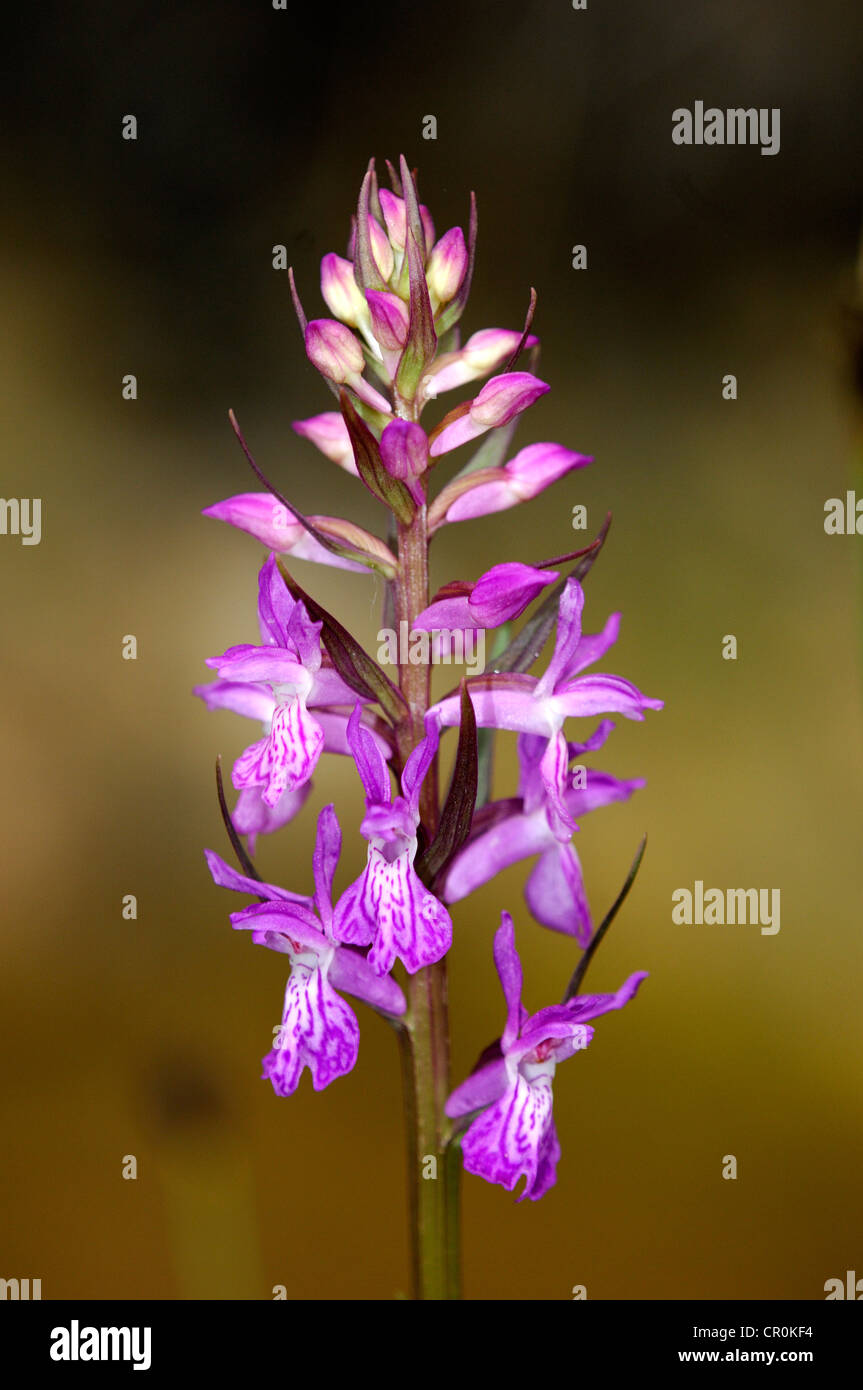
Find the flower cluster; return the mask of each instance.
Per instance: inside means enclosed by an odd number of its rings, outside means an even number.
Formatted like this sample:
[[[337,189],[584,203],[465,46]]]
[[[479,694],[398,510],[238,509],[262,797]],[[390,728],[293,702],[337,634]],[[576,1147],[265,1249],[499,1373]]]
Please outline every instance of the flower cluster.
[[[253,941],[288,956],[290,967],[281,1026],[263,1069],[279,1096],[294,1093],[307,1066],[316,1091],[353,1069],[359,1045],[358,1021],[342,994],[352,995],[409,1031],[416,1023],[394,969],[412,977],[444,960],[453,942],[450,908],[515,862],[535,860],[525,886],[526,905],[536,922],[589,947],[594,929],[574,838],[582,814],[630,797],[644,783],[585,768],[578,760],[603,746],[613,727],[608,714],[638,720],[661,704],[618,675],[587,673],[617,641],[619,614],[594,635],[583,632],[584,578],[604,536],[583,552],[539,564],[507,560],[471,581],[451,580],[430,600],[426,579],[429,541],[442,527],[516,507],[592,459],[553,442],[510,450],[517,421],[550,389],[534,372],[539,342],[531,332],[535,296],[523,331],[488,327],[461,341],[459,328],[473,273],[477,215],[439,237],[404,159],[398,175],[390,166],[392,189],[379,188],[372,164],[363,182],[346,257],[330,252],[321,262],[321,294],[331,316],[309,320],[290,277],[306,354],[338,401],[338,408],[293,423],[296,433],[373,494],[391,516],[386,540],[343,518],[302,514],[275,490],[241,493],[206,509],[206,514],[251,534],[268,550],[258,580],[259,645],[236,645],[206,661],[218,678],[196,690],[209,709],[229,709],[264,726],[231,769],[237,802],[226,818],[244,873],[206,851],[215,883],[258,900],[230,916],[234,928],[251,931]],[[504,1031],[445,1105],[467,1169],[511,1190],[525,1177],[523,1195],[538,1199],[554,1181],[559,1146],[552,1116],[552,1078],[557,1064],[587,1046],[594,1033],[589,1021],[630,1001],[645,975],[637,972],[614,995],[575,995],[529,1016],[521,1003],[522,977],[511,917],[505,912],[493,948],[507,1009]],[[492,669],[431,704],[428,675],[401,669],[396,683],[372,660],[359,641],[299,585],[287,565],[299,559],[383,577],[391,611],[418,631],[500,631]],[[356,831],[367,841],[366,867],[338,896],[333,892],[343,835],[333,805],[319,812],[310,896],[262,882],[252,864],[258,837],[279,830],[302,811],[318,761],[327,752],[352,759],[365,795],[365,815]],[[489,801],[481,790],[477,746],[490,750],[494,730],[516,733],[520,776],[516,796]],[[459,729],[454,773],[443,808],[437,794],[439,742],[447,729]],[[430,496],[432,478],[452,452],[480,439],[478,452]],[[420,421],[426,406],[462,386],[476,391],[428,428]],[[554,628],[553,654],[540,675],[529,671]],[[601,719],[571,742],[571,722]],[[510,625],[528,613],[515,637]]]

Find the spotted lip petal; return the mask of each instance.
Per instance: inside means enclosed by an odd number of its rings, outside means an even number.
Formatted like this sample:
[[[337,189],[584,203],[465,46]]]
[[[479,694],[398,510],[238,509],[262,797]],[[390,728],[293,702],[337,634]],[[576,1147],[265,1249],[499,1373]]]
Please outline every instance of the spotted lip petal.
[[[232,778],[235,788],[261,787],[263,801],[269,807],[274,807],[284,792],[294,792],[310,779],[322,751],[324,739],[323,730],[298,697],[286,704],[278,706],[274,712],[269,734],[245,750],[233,765]]]
[[[364,958],[348,948],[337,945],[332,938],[332,888],[341,846],[341,833],[333,805],[328,805],[320,812],[313,860],[315,891],[314,901],[238,873],[211,851],[207,851],[207,861],[216,883],[266,900],[230,915],[233,928],[249,930],[254,942],[291,957],[291,972],[286,989],[282,1023],[272,1051],[263,1060],[263,1076],[270,1079],[277,1094],[287,1096],[296,1090],[304,1067],[310,1070],[314,1090],[320,1090],[355,1066],[359,1041],[359,1028],[354,1013],[336,991],[337,986],[390,1016],[401,1016],[407,1005],[399,986],[389,978],[381,978]]]
[[[367,868],[337,906],[334,932],[340,940],[373,945],[368,957],[369,965],[380,975],[388,974],[398,957],[410,974],[441,959],[450,948],[452,937],[451,919],[444,906],[420,881],[413,866],[414,841],[409,849],[390,861],[373,845],[369,847]]]
[[[335,991],[324,970],[317,968],[308,972],[294,971],[287,982],[282,1021],[276,1045],[263,1060],[262,1079],[270,1079],[277,1096],[289,1096],[296,1091],[303,1069],[309,1067],[314,1091],[320,1091],[341,1076],[350,1072],[356,1063],[359,1046],[359,1027],[352,1009]]]
[[[366,797],[366,814],[360,830],[370,844],[365,871],[344,893],[335,908],[333,931],[336,940],[360,946],[372,945],[367,962],[380,975],[388,974],[398,956],[410,974],[444,957],[452,941],[452,924],[446,908],[421,882],[414,867],[421,788],[438,748],[439,729],[433,721],[424,738],[409,756],[402,773],[402,796],[393,797],[386,765],[360,722],[361,710],[357,704],[348,724],[348,736]]]
[[[527,1180],[519,1201],[528,1196],[538,1198],[554,1181],[554,1164],[548,1151],[548,1133],[553,1130],[551,1081],[547,1077],[531,1084],[519,1075],[499,1100],[481,1112],[461,1140],[465,1170],[512,1191],[523,1176]],[[550,1167],[551,1171],[540,1191],[536,1191],[539,1172]]]

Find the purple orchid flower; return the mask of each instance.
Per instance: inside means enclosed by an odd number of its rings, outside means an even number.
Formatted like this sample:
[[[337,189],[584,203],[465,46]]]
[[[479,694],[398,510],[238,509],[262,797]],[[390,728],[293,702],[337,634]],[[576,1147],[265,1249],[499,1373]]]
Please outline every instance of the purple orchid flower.
[[[360,343],[348,327],[338,320],[319,319],[308,322],[305,331],[306,352],[310,361],[325,378],[335,384],[349,386],[362,401],[385,414],[391,413],[391,405],[364,377],[365,358]]]
[[[542,678],[519,673],[493,674],[472,679],[470,689],[477,725],[544,736],[545,747],[540,763],[540,773],[546,795],[561,825],[572,832],[575,823],[564,799],[569,761],[568,744],[561,730],[567,718],[619,713],[632,720],[644,720],[644,709],[662,709],[663,701],[645,697],[631,682],[614,675],[579,676],[580,672],[600,659],[618,638],[620,614],[612,614],[600,635],[583,635],[581,621],[584,599],[583,590],[575,578],[568,579],[560,600],[555,651]],[[431,708],[428,716],[437,718],[443,726],[457,726],[460,721],[460,699],[452,694]]]
[[[516,371],[492,377],[471,402],[453,412],[453,418],[437,432],[430,447],[431,457],[438,457],[480,436],[488,430],[507,425],[551,388],[532,373]]]
[[[522,1004],[522,968],[516,948],[512,918],[504,911],[494,942],[494,958],[507,1006],[506,1024],[499,1043],[485,1053],[476,1071],[451,1094],[444,1110],[454,1120],[480,1110],[461,1140],[465,1170],[512,1191],[523,1176],[527,1180],[518,1200],[538,1200],[556,1182],[556,1167],[561,1151],[553,1119],[552,1081],[557,1064],[589,1045],[594,1031],[587,1022],[609,1011],[621,1008],[633,998],[648,972],[635,972],[614,995],[577,995],[565,1004],[547,1007],[529,1017]]]
[[[202,514],[227,523],[253,536],[274,553],[365,574],[369,572],[365,565],[334,553],[319,542],[302,523],[269,493],[245,493],[233,496],[204,509]],[[394,568],[398,562],[377,538],[351,522],[327,516],[309,516],[308,521],[324,534],[336,541],[353,541],[370,554],[378,556]]]
[[[311,716],[308,706],[353,705],[357,697],[332,668],[322,666],[320,637],[321,623],[312,623],[303,604],[290,596],[272,553],[260,571],[258,610],[263,646],[238,645],[205,663],[217,671],[221,680],[195,689],[210,709],[221,707],[269,722],[267,736],[247,748],[234,765],[232,779],[237,790],[259,786],[265,806],[274,809],[285,792],[295,792],[309,780],[329,736],[330,747],[339,752],[339,736],[343,739],[347,716],[335,714]]]
[[[272,834],[286,825],[302,810],[314,784],[310,781],[292,792],[284,792],[275,807],[269,807],[264,801],[260,787],[246,787],[239,793],[232,815],[232,822],[237,833],[247,838],[248,853],[253,856],[256,851],[257,837],[261,834]],[[330,751],[325,732],[324,749]]]
[[[418,630],[446,629],[450,630],[493,629],[519,616],[544,588],[559,578],[558,572],[514,562],[504,562],[487,571],[473,584],[457,582],[446,586],[431,604],[414,619],[412,626]]]
[[[205,853],[216,884],[268,899],[230,915],[233,928],[250,930],[254,942],[290,956],[291,972],[287,985],[281,1027],[274,1047],[263,1061],[263,1073],[279,1096],[294,1094],[304,1068],[308,1066],[316,1092],[354,1068],[359,1050],[359,1025],[351,1008],[336,991],[341,989],[393,1018],[404,1014],[407,1004],[400,988],[390,977],[381,978],[360,954],[337,943],[333,935],[332,886],[341,848],[341,833],[333,805],[327,805],[320,813],[313,861],[315,892],[313,900],[236,873],[211,850]]]
[[[294,421],[291,426],[297,434],[307,439],[329,459],[347,472],[358,476],[357,468],[349,434],[342,415],[338,412],[324,412],[306,419]]]
[[[551,442],[528,445],[500,468],[481,468],[462,474],[441,490],[429,509],[429,531],[433,534],[444,524],[481,517],[514,507],[537,496],[546,488],[572,470],[587,466],[593,458]]]
[[[592,934],[592,920],[579,857],[572,842],[569,826],[562,826],[554,806],[548,801],[540,770],[544,741],[541,736],[521,734],[518,740],[520,775],[518,797],[488,804],[475,815],[470,838],[448,868],[442,896],[447,905],[456,903],[495,877],[499,872],[522,860],[540,855],[525,885],[525,897],[533,917],[544,926],[573,936],[584,947]],[[646,784],[644,779],[621,780],[590,768],[584,785],[569,785],[562,796],[572,820],[588,812],[627,798]],[[586,742],[567,746],[570,759],[602,746],[614,725],[604,720]]]
[[[339,940],[363,946],[373,945],[367,960],[378,973],[387,974],[398,956],[410,974],[443,958],[452,943],[452,924],[446,908],[421,882],[414,867],[419,821],[419,798],[422,784],[438,748],[438,728],[427,723],[427,735],[407,759],[401,778],[402,793],[393,800],[387,766],[370,733],[360,722],[361,708],[357,704],[348,724],[348,736],[366,796],[366,815],[360,830],[369,843],[367,865],[361,877],[344,893],[336,909],[335,934]]]
[[[464,234],[460,227],[452,227],[440,238],[431,250],[426,268],[426,276],[431,304],[434,312],[451,301],[461,286],[468,268],[469,256]]]
[[[421,404],[430,399],[435,399],[442,393],[477,380],[504,366],[520,343],[522,335],[516,330],[489,328],[474,333],[460,349],[437,356],[424,375],[420,384],[419,397]],[[530,333],[525,341],[525,348],[537,346],[539,339]]]

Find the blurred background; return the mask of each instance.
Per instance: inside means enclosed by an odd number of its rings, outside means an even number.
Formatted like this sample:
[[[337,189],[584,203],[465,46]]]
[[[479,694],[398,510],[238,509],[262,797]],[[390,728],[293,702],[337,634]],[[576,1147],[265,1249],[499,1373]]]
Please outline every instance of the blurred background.
[[[292,432],[291,421],[332,406],[303,353],[285,273],[272,269],[272,246],[286,245],[309,316],[320,314],[318,260],[343,248],[366,160],[407,153],[440,231],[464,220],[472,187],[480,213],[477,271],[464,328],[520,327],[532,284],[548,395],[524,421],[517,442],[558,438],[596,461],[520,511],[448,528],[435,544],[433,582],[475,576],[504,557],[533,562],[585,541],[569,527],[573,505],[587,505],[591,537],[611,509],[611,538],[587,582],[587,628],[622,609],[623,634],[606,666],[667,701],[664,712],[618,728],[594,765],[649,782],[630,802],[586,817],[577,841],[596,918],[613,900],[644,830],[650,841],[639,881],[587,976],[591,989],[614,990],[633,969],[651,973],[635,1005],[599,1024],[593,1047],[558,1072],[554,1106],[564,1151],[556,1189],[535,1205],[468,1177],[464,1184],[465,1297],[567,1299],[577,1283],[593,1298],[823,1298],[825,1280],[861,1270],[860,892],[861,752],[859,538],[824,535],[824,501],[863,486],[849,332],[859,220],[861,18],[842,0],[591,6],[578,13],[565,1],[349,6],[84,1],[9,12],[4,31],[2,303],[3,496],[43,498],[41,545],[2,536],[2,806],[0,1276],[42,1278],[43,1298],[269,1298],[280,1283],[290,1299],[394,1298],[409,1287],[399,1073],[393,1035],[360,1005],[363,1043],[356,1071],[323,1093],[278,1100],[258,1072],[281,1009],[285,962],[228,929],[234,898],[210,884],[201,848],[228,853],[212,780],[216,753],[229,763],[255,735],[246,720],[207,711],[190,695],[209,655],[256,636],[257,543],[199,515],[202,506],[255,486],[226,421],[233,406],[260,464],[300,508],[382,526],[376,501]],[[490,946],[502,906],[513,909],[531,1010],[558,998],[575,961],[572,944],[530,922],[520,868],[457,907],[451,969],[454,1078],[460,1081],[503,1020]],[[340,888],[364,863],[357,776],[345,759],[323,759],[303,818],[260,848],[263,876],[308,891],[316,810],[336,797],[345,831]],[[673,145],[670,112],[694,104],[781,108],[781,151]],[[781,931],[671,924],[671,892],[694,884],[781,889]],[[299,564],[299,580],[373,645],[381,596],[375,582]],[[513,792],[514,750],[504,739],[495,792]],[[137,116],[138,141],[121,139],[123,115]],[[587,246],[588,270],[571,269],[573,244]],[[137,375],[138,400],[121,399],[124,374]],[[137,895],[138,920],[123,920],[122,895]],[[721,659],[724,635],[737,636],[738,661]],[[738,377],[738,400],[721,399],[725,374]],[[437,116],[437,141],[421,139],[426,114]],[[121,659],[125,635],[137,637],[137,661]],[[734,1154],[739,1177],[722,1180],[723,1156]]]

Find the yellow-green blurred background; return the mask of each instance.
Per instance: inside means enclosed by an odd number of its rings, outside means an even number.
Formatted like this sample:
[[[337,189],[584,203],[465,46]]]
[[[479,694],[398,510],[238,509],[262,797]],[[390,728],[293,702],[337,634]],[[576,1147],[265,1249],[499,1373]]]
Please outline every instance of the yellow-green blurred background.
[[[310,316],[321,313],[316,264],[328,249],[343,251],[350,212],[367,157],[409,155],[440,230],[463,220],[471,186],[481,209],[478,267],[464,329],[520,326],[531,284],[539,293],[540,372],[553,388],[524,422],[518,443],[557,438],[597,460],[521,511],[453,527],[436,542],[433,581],[473,577],[503,557],[534,561],[575,545],[570,509],[587,504],[591,535],[611,508],[611,539],[587,583],[589,630],[621,608],[623,635],[606,665],[668,703],[642,725],[622,721],[595,765],[649,782],[631,802],[587,817],[577,839],[596,916],[613,900],[643,830],[651,837],[640,879],[587,979],[607,991],[637,968],[651,973],[635,1005],[599,1023],[593,1047],[558,1072],[554,1105],[564,1151],[556,1190],[534,1205],[468,1177],[463,1186],[466,1297],[567,1299],[583,1283],[590,1298],[823,1298],[825,1280],[862,1267],[860,1058],[861,539],[823,534],[823,502],[863,483],[845,330],[858,230],[860,18],[840,0],[570,7],[570,2],[288,7],[219,3],[84,3],[10,15],[6,32],[2,294],[3,496],[43,498],[42,544],[2,536],[2,810],[0,1276],[42,1278],[43,1297],[269,1298],[280,1283],[290,1299],[390,1298],[408,1288],[399,1074],[393,1035],[365,1011],[358,1068],[324,1093],[278,1100],[258,1072],[280,1010],[285,961],[228,929],[237,900],[210,884],[201,847],[228,852],[212,785],[215,753],[231,761],[255,734],[251,724],[192,699],[206,657],[255,636],[257,544],[199,516],[202,506],[255,486],[226,422],[233,406],[261,464],[304,511],[340,513],[379,529],[378,504],[291,432],[290,421],[332,406],[305,356],[272,245],[286,244]],[[502,906],[514,910],[531,1010],[557,999],[575,960],[571,944],[528,919],[518,868],[456,908],[451,980],[455,1080],[502,1024],[490,945]],[[346,835],[339,887],[363,864],[358,780],[346,760],[325,758],[304,816],[259,852],[264,875],[306,892],[316,810],[336,798]],[[782,150],[674,147],[670,112],[694,103],[781,108]],[[782,928],[673,926],[670,893],[699,879],[709,886],[780,888]],[[371,644],[379,624],[376,582],[302,565],[299,578]],[[505,745],[495,791],[512,793],[513,749]],[[123,374],[138,376],[138,401],[121,400]],[[588,246],[588,270],[570,269],[573,244]],[[138,116],[138,142],[120,139],[126,113]],[[120,659],[124,634],[138,638],[138,661]],[[137,895],[138,921],[122,920],[121,898]],[[722,401],[724,374],[737,375],[739,399]],[[425,114],[437,115],[438,140],[420,139]],[[738,638],[737,662],[720,657],[727,633]],[[122,1180],[124,1155],[137,1156],[138,1180]],[[721,1179],[726,1154],[738,1158],[738,1180]]]

